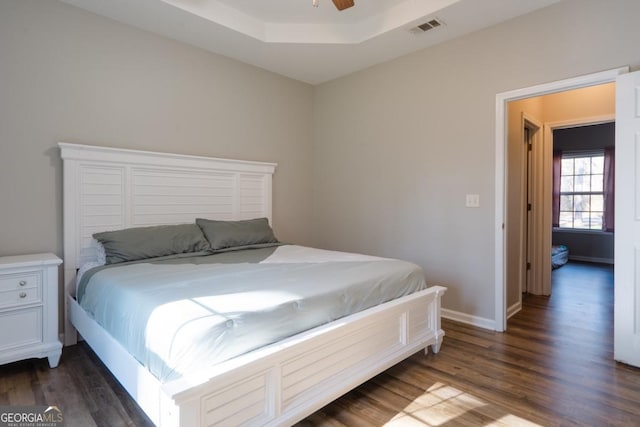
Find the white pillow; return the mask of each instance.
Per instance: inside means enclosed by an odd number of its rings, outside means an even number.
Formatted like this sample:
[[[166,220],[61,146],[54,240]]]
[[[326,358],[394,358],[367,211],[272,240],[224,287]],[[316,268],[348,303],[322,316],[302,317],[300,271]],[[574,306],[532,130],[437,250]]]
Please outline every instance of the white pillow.
[[[77,294],[77,289],[82,277],[86,272],[92,268],[104,265],[106,264],[106,256],[105,252],[104,247],[100,242],[95,239],[92,239],[90,247],[95,250],[96,256],[94,260],[83,263],[78,270],[76,276],[76,296]]]
[[[92,238],[91,245],[91,247],[95,249],[96,253],[96,258],[95,262],[99,265],[105,265],[106,263],[106,255],[105,250],[103,244],[94,238]]]

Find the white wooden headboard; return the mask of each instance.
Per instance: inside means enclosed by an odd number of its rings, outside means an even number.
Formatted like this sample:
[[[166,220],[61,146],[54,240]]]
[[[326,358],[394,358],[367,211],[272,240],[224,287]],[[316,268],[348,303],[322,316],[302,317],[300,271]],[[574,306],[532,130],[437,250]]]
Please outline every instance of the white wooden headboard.
[[[133,227],[193,222],[196,217],[231,220],[267,217],[271,223],[272,207],[272,176],[277,165],[273,163],[254,162],[83,145],[59,142],[63,162],[63,197],[64,271],[65,295],[75,295],[76,271],[84,261],[94,259],[96,254],[91,246],[92,233]],[[65,333],[70,324],[65,322]]]

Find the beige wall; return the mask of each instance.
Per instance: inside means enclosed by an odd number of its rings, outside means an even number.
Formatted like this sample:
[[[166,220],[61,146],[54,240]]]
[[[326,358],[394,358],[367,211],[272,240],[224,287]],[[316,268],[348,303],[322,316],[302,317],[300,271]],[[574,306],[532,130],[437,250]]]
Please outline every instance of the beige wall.
[[[523,214],[523,198],[522,183],[525,178],[522,160],[524,148],[522,132],[522,114],[531,117],[542,124],[557,124],[561,122],[599,118],[615,114],[615,83],[601,85],[525,99],[508,103],[507,189],[506,254],[507,261],[506,270],[507,296],[507,308],[520,301],[519,295],[521,287],[521,255],[520,250],[523,236],[521,226],[521,218]],[[613,244],[611,234],[602,237],[610,248]],[[543,137],[543,129],[540,129],[540,136]]]
[[[63,141],[128,148],[277,162],[278,166],[274,179],[274,227],[278,236],[285,241],[309,243],[311,236],[311,199],[312,87],[283,77],[94,15],[56,1],[42,0],[3,0],[0,4],[0,216],[0,255],[47,251],[62,255],[62,214],[61,163],[56,143]]]
[[[636,22],[640,12],[640,1],[568,0],[488,29],[427,49],[316,87],[314,99],[314,226],[316,242],[322,246],[405,258],[423,265],[429,282],[450,287],[442,302],[446,308],[483,319],[493,319],[494,315],[495,121],[496,94],[516,89],[627,65],[637,68],[640,64],[640,52],[637,47],[640,29]],[[481,208],[465,208],[465,194],[480,193]]]
[[[0,9],[0,255],[44,251],[62,253],[61,164],[55,143],[61,141],[279,162],[274,182],[274,226],[281,240],[404,258],[424,266],[429,282],[448,286],[444,307],[488,320],[494,313],[494,247],[495,95],[501,92],[625,65],[640,66],[638,49],[640,1],[569,0],[512,21],[371,68],[315,88],[51,1],[3,0]],[[480,193],[480,209],[464,208],[465,194]]]
[[[596,86],[553,94],[547,95],[541,97],[543,105],[543,120],[548,123],[570,121],[601,117],[615,114],[615,83],[609,83]]]

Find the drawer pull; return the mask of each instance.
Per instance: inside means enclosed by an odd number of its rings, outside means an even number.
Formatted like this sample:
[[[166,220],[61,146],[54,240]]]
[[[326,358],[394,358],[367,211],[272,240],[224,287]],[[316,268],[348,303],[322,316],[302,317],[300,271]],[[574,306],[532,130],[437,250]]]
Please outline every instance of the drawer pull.
[[[21,292],[19,295],[20,298],[26,298],[27,295],[26,292]]]
[[[28,283],[24,280],[21,280],[19,283],[20,286],[24,286]]]

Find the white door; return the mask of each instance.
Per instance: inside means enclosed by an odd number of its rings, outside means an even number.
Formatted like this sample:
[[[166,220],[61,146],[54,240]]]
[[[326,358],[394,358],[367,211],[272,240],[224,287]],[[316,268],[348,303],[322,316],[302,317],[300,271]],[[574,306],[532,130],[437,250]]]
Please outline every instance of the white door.
[[[640,366],[640,71],[617,77],[616,90],[616,136],[615,179],[616,190],[615,209],[615,280],[614,337],[614,359],[635,366]]]

